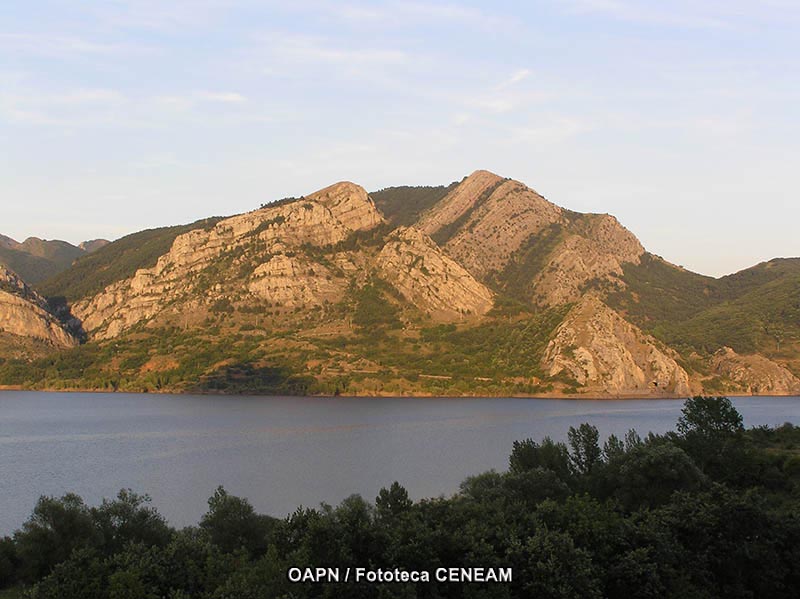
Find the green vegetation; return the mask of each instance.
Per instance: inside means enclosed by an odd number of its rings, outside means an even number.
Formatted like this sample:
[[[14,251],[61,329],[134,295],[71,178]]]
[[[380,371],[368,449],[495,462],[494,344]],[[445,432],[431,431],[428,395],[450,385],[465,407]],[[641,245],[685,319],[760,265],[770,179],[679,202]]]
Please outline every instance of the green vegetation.
[[[723,300],[717,281],[712,278],[696,274],[676,267],[651,254],[644,254],[639,265],[623,264],[625,289],[609,294],[608,301],[610,306],[625,313],[631,321],[647,330],[652,331],[670,323],[687,319]]]
[[[21,251],[0,247],[0,263],[6,266],[28,282],[35,283],[52,276],[63,270],[62,267],[45,258],[31,255]]]
[[[175,530],[149,505],[148,497],[127,490],[95,507],[88,506],[75,494],[40,498],[31,516],[13,536],[0,539],[0,588],[6,587],[6,596],[36,599],[103,599],[160,597],[209,599],[287,597],[424,598],[621,598],[747,597],[794,598],[800,585],[800,510],[800,428],[790,425],[743,430],[740,417],[726,398],[694,398],[686,403],[676,432],[642,438],[632,430],[622,440],[612,435],[601,445],[597,429],[587,423],[569,430],[567,443],[526,439],[514,442],[507,472],[491,471],[466,479],[453,497],[412,501],[398,482],[382,489],[372,503],[355,494],[334,507],[300,508],[282,520],[257,513],[249,502],[218,488],[198,526]],[[445,583],[436,581],[415,583],[289,583],[289,567],[331,567],[435,571],[439,567],[512,568],[510,583]]]
[[[405,306],[394,288],[376,277],[363,287],[351,289],[342,305],[329,305],[312,312],[289,312],[278,307],[253,311],[226,299],[211,302],[205,326],[180,327],[181,317],[171,326],[152,327],[143,323],[116,339],[95,341],[33,360],[15,359],[0,360],[0,384],[31,388],[130,391],[210,392],[284,394],[380,393],[384,394],[501,395],[533,394],[551,390],[553,382],[575,385],[573,381],[552,381],[541,371],[540,360],[550,336],[571,306],[567,305],[536,314],[521,311],[512,318],[497,316],[484,321],[432,326],[422,314]],[[313,336],[303,330],[342,322],[343,316],[352,322],[352,334]]]
[[[355,309],[353,315],[353,322],[362,334],[373,335],[385,329],[395,329],[400,328],[401,324],[398,318],[398,309],[387,299],[386,295],[392,288],[378,279],[374,280],[358,290],[355,300]]]
[[[553,223],[542,231],[529,237],[508,263],[501,274],[494,273],[491,277],[494,286],[520,302],[530,303],[532,295],[533,280],[543,269],[552,252],[564,238],[564,233],[562,225],[558,223]]]
[[[13,248],[0,246],[0,263],[5,265],[12,270],[28,283],[33,284],[53,276],[69,268],[74,260],[86,254],[83,250],[66,242],[57,240],[47,241],[35,238],[30,238]]]
[[[196,229],[209,229],[222,219],[217,217],[197,221],[191,224],[146,230],[126,236],[78,259],[71,268],[37,285],[37,289],[46,297],[64,297],[70,302],[98,293],[110,284],[133,276],[138,269],[151,267],[155,265],[159,257],[168,252],[177,235]]]
[[[741,353],[759,352],[778,354],[785,345],[800,342],[800,259],[777,259],[720,279],[701,276],[675,267],[654,256],[646,254],[639,265],[624,265],[625,289],[609,295],[609,304],[625,313],[632,321],[679,350],[710,353],[726,345]]]
[[[408,226],[414,224],[421,214],[446,196],[446,195],[459,184],[455,182],[447,186],[406,186],[385,188],[369,194],[378,209],[393,226]]]
[[[701,351],[713,351],[726,344],[741,353],[763,352],[767,354],[778,353],[786,346],[800,341],[800,274],[769,282],[732,300],[710,308],[685,321],[664,326],[662,335],[665,341],[676,346],[687,345]]]

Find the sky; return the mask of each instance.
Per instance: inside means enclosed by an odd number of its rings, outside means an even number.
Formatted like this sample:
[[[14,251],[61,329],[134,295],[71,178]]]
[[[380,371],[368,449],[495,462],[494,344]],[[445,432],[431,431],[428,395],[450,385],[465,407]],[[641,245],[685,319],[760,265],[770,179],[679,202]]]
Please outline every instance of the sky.
[[[557,204],[577,211],[612,213],[654,253],[696,272],[720,276],[777,256],[800,256],[800,35],[800,2],[793,0],[548,0],[475,2],[263,0],[109,0],[94,2],[28,0],[0,3],[0,233],[22,240],[29,236],[71,241],[118,237],[142,229],[243,212],[282,197],[302,195],[341,180],[351,180],[371,191],[392,185],[443,185],[483,168],[521,181]]]

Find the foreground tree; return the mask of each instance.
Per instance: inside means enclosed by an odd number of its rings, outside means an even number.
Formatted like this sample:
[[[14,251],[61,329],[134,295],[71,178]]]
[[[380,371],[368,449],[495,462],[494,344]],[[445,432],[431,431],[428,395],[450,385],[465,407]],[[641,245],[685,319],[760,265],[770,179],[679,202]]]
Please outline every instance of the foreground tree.
[[[37,503],[30,518],[15,535],[14,539],[21,564],[21,576],[23,580],[34,581],[48,574],[56,565],[65,561],[75,549],[97,547],[101,542],[101,536],[95,525],[88,507],[78,495],[70,493],[60,498],[42,496]]]
[[[245,499],[230,495],[221,485],[208,501],[209,509],[200,521],[200,528],[208,533],[212,542],[226,552],[232,552],[236,550],[243,549],[253,555],[260,555],[264,553],[268,545],[268,537],[275,525],[275,519],[257,514],[250,503]]]
[[[255,513],[250,503],[219,488],[209,500],[209,510],[198,527],[170,530],[144,497],[125,490],[115,498],[89,510],[77,496],[40,499],[31,518],[13,538],[0,541],[0,584],[12,583],[20,570],[37,583],[25,594],[32,599],[259,599],[263,597],[384,599],[413,597],[471,599],[606,597],[610,599],[716,597],[794,599],[800,586],[800,519],[797,514],[800,483],[795,453],[800,441],[800,429],[790,426],[742,431],[740,417],[724,400],[709,398],[687,402],[681,434],[649,435],[643,439],[631,431],[623,441],[613,437],[600,452],[596,429],[587,424],[570,431],[571,455],[562,443],[525,441],[514,444],[507,472],[491,471],[468,478],[455,495],[413,502],[397,482],[379,492],[374,505],[354,494],[335,506],[299,510],[281,522]],[[286,574],[289,567],[317,566],[423,570],[454,566],[513,567],[513,580],[508,583],[345,584],[289,583]],[[701,468],[710,451],[714,458]]]
[[[705,437],[716,438],[734,435],[744,431],[742,415],[737,411],[728,398],[724,397],[716,397],[696,396],[686,401],[682,409],[682,414],[677,423],[677,432],[683,436],[698,435]]]

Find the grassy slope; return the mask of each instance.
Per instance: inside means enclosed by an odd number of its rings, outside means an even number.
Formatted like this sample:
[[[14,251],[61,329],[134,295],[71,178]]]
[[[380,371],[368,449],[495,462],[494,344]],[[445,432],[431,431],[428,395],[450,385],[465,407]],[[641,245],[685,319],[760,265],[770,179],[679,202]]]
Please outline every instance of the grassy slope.
[[[623,276],[628,288],[609,295],[609,303],[626,314],[628,318],[679,350],[707,353],[715,351],[725,344],[739,352],[748,353],[758,351],[772,353],[800,340],[800,259],[776,259],[719,279],[707,277],[677,268],[654,256],[646,255],[639,266],[627,265]]]
[[[777,355],[800,340],[800,275],[790,275],[762,285],[738,297],[707,309],[685,321],[663,326],[665,340],[674,345],[687,345],[700,351],[714,351],[725,344],[740,353],[760,352],[769,355]]]
[[[11,249],[4,247],[0,247],[0,262],[15,272],[24,280],[30,284],[34,284],[54,276],[70,267],[74,260],[84,255],[84,251],[64,242],[42,242],[38,239],[39,243],[33,246],[27,242],[20,245],[18,249]]]
[[[167,252],[178,235],[194,229],[213,226],[221,218],[208,218],[189,224],[147,230],[128,235],[78,259],[71,268],[44,281],[36,286],[40,293],[48,297],[64,297],[71,302],[98,292],[113,283],[131,277],[138,269],[154,266],[159,257]]]

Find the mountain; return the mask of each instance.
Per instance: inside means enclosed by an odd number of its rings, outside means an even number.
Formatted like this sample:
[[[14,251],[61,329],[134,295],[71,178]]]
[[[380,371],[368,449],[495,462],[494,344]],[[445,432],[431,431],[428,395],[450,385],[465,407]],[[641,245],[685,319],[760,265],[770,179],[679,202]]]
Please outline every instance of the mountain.
[[[209,218],[189,224],[145,230],[125,236],[77,259],[70,269],[56,274],[38,283],[37,287],[41,293],[48,297],[60,296],[71,302],[99,292],[112,283],[133,276],[138,269],[152,267],[159,257],[168,251],[178,235],[195,229],[211,227],[218,222],[220,218]]]
[[[83,242],[77,246],[58,240],[47,240],[31,237],[20,243],[9,237],[0,235],[0,264],[10,269],[30,284],[35,284],[69,269],[75,260],[102,247],[109,242],[101,239]]]
[[[582,214],[562,208],[521,183],[484,171],[478,171],[449,186],[387,188],[371,194],[352,182],[341,182],[306,196],[281,200],[244,214],[135,233],[78,258],[69,269],[37,285],[63,320],[78,319],[88,342],[43,360],[8,359],[0,368],[0,384],[71,388],[278,393],[439,394],[468,395],[582,394],[588,396],[684,396],[696,393],[800,394],[800,259],[778,259],[718,280],[694,274],[647,252],[634,235],[609,214]]]
[[[78,247],[82,250],[87,253],[91,253],[109,244],[110,241],[103,239],[92,239],[94,240],[89,240],[79,243]]]
[[[49,353],[49,349],[64,349],[78,345],[78,338],[53,312],[45,299],[33,290],[13,272],[0,265],[0,343],[6,355],[21,358],[37,357]]]

